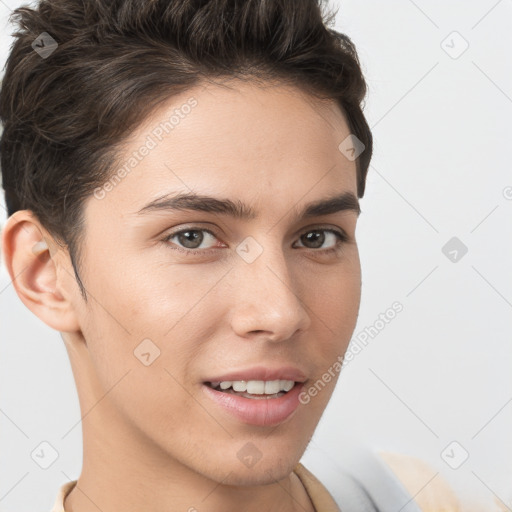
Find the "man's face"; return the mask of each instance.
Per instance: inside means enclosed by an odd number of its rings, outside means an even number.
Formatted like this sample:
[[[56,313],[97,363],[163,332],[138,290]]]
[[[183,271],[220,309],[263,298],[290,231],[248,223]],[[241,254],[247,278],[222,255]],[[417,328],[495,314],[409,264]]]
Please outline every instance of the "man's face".
[[[88,357],[93,372],[80,379],[94,379],[97,397],[105,396],[83,421],[104,423],[99,427],[126,437],[132,451],[150,453],[155,465],[176,461],[198,473],[226,484],[251,484],[271,482],[288,474],[300,459],[332,393],[338,374],[335,363],[346,349],[356,324],[360,300],[361,274],[355,235],[357,212],[352,208],[300,217],[306,205],[356,191],[356,165],[337,148],[351,131],[335,103],[322,104],[294,88],[237,83],[231,89],[213,85],[196,87],[160,106],[129,139],[119,162],[124,163],[136,152],[137,164],[97,192],[86,203],[81,277],[88,294],[88,303],[83,302],[77,287],[73,299]],[[224,212],[145,206],[165,195],[193,194],[231,201],[254,211],[253,218],[237,217]],[[219,388],[237,380],[249,382],[249,395]],[[299,392],[309,389],[320,379],[317,392],[305,405],[298,400]],[[161,129],[177,109],[172,129]]]

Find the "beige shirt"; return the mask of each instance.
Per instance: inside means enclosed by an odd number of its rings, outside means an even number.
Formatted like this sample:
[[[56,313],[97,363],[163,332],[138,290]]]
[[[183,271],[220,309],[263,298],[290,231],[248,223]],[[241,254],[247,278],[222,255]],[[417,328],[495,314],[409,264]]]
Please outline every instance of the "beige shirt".
[[[300,463],[294,468],[294,473],[298,476],[307,492],[317,512],[341,512],[334,500],[322,483],[308,470]],[[65,497],[69,494],[77,482],[77,479],[63,484],[59,490],[53,507],[51,512],[65,512],[63,505]]]

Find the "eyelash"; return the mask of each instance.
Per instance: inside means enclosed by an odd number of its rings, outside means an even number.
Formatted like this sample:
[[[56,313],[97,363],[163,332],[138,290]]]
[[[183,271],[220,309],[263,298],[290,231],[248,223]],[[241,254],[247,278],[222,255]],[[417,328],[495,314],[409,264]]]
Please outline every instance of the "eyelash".
[[[219,249],[189,249],[177,246],[175,247],[169,244],[170,240],[177,235],[191,231],[203,231],[208,233],[217,238],[214,232],[205,228],[193,227],[183,229],[166,235],[161,241],[165,243],[170,248],[178,251],[187,255],[202,255],[209,254]],[[343,231],[339,231],[331,228],[313,228],[305,231],[299,235],[299,238],[304,235],[311,232],[326,232],[333,233],[338,239],[335,246],[327,249],[308,249],[314,252],[319,253],[323,255],[327,255],[332,253],[336,253],[340,251],[344,243],[348,242],[349,238]]]

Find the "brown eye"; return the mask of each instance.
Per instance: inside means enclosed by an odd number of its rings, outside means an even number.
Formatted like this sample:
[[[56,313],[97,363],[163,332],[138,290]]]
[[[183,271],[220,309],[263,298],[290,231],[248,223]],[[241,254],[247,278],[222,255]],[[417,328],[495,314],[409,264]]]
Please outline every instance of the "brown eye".
[[[202,242],[209,239],[217,240],[215,236],[210,230],[204,229],[185,229],[171,234],[165,237],[163,241],[169,242],[174,239],[176,240],[175,244],[184,249],[194,250],[195,249],[207,249],[213,247],[213,245],[201,247]],[[207,233],[206,237],[203,233]]]
[[[335,230],[329,229],[314,229],[316,230],[311,230],[301,235],[299,239],[304,246],[311,249],[317,249],[321,248],[327,250],[336,248],[342,242],[346,241],[346,235]],[[325,243],[327,243],[328,247],[323,247]]]

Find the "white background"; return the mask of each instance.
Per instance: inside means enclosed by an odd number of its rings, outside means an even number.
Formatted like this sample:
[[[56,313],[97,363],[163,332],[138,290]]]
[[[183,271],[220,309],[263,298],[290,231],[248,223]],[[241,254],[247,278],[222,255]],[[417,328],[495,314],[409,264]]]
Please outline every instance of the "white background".
[[[342,372],[339,384],[302,462],[331,488],[336,487],[336,476],[343,467],[363,479],[369,487],[377,485],[364,467],[362,454],[390,451],[416,457],[429,465],[432,473],[418,489],[445,478],[468,504],[487,503],[485,510],[496,510],[490,504],[498,502],[512,510],[512,173],[511,163],[512,117],[512,1],[369,0],[341,2],[335,26],[354,40],[370,88],[365,111],[376,142],[357,232],[363,272],[362,304],[354,338],[370,326],[397,300],[404,310],[374,335]],[[82,463],[80,413],[73,378],[62,339],[23,306],[2,267],[0,281],[0,512],[49,511],[61,483],[78,477]],[[3,67],[11,42],[7,16],[20,3],[14,0],[0,0],[0,58]],[[47,441],[60,453],[56,462],[44,471],[29,456],[42,441]],[[450,261],[441,249],[454,236],[469,249],[457,262]],[[440,454],[453,440],[458,443],[450,454],[455,457],[470,456],[458,469],[451,469]],[[454,59],[463,48],[463,37],[470,47]],[[3,224],[6,210],[0,205]]]

